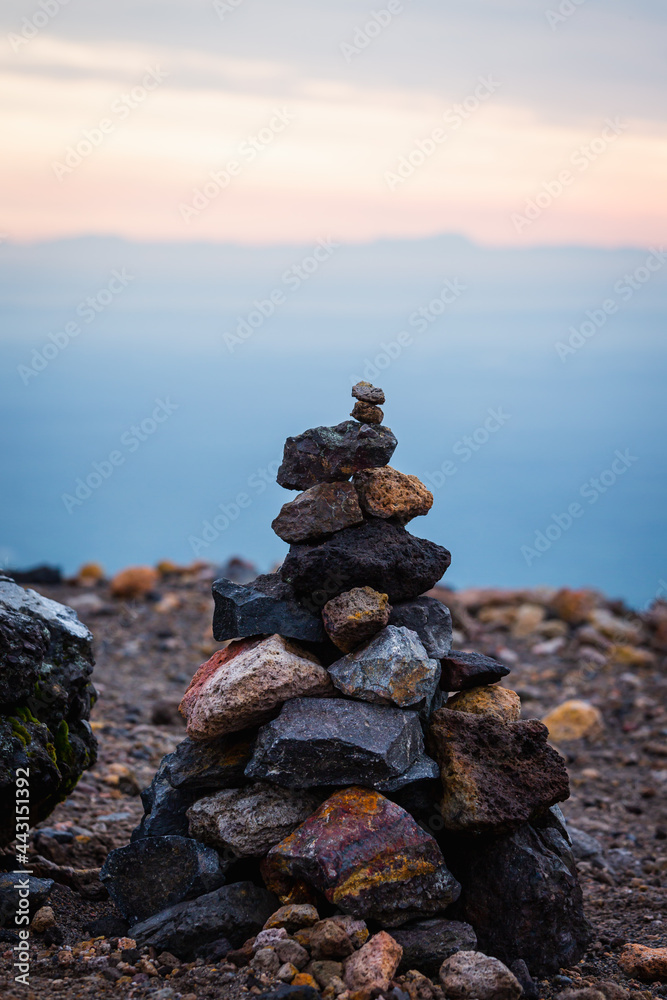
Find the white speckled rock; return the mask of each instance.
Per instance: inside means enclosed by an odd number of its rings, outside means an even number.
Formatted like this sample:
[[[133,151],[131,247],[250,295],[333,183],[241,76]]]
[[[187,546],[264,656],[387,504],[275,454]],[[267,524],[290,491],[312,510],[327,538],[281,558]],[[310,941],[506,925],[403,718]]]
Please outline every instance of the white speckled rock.
[[[460,951],[445,960],[440,969],[439,978],[447,996],[455,1000],[518,1000],[523,991],[521,986],[511,971],[499,960],[474,951]]]

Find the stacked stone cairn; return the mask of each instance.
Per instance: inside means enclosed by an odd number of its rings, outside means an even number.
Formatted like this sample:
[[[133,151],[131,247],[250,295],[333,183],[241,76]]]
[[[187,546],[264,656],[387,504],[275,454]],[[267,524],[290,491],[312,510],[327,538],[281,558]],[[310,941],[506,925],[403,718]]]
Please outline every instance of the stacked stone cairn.
[[[145,815],[130,844],[110,854],[102,876],[138,943],[186,957],[211,955],[274,974],[294,984],[309,982],[333,997],[345,990],[363,990],[363,972],[381,952],[391,975],[406,968],[436,975],[444,960],[465,963],[476,949],[515,969],[508,996],[521,994],[518,980],[555,972],[580,960],[590,937],[566,827],[557,803],[569,797],[568,778],[562,757],[547,743],[547,729],[537,720],[521,721],[518,694],[498,684],[509,668],[486,655],[453,650],[451,613],[429,592],[450,566],[449,551],[406,531],[407,522],[430,511],[434,497],[417,478],[388,466],[398,441],[383,421],[384,392],[363,381],[354,387],[352,418],[332,427],[317,427],[287,440],[277,482],[300,494],[284,505],[271,526],[291,546],[280,570],[242,586],[221,578],[214,583],[214,637],[229,643],[196,671],[181,704],[188,736],[162,763],[144,798]],[[333,989],[316,962],[339,958]]]

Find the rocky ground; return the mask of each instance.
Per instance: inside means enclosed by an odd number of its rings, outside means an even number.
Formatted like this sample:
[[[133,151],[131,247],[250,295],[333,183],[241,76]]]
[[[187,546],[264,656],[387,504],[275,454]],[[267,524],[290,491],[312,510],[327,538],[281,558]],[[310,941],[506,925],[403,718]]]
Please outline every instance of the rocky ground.
[[[539,997],[550,998],[565,990],[615,982],[636,999],[667,995],[667,985],[630,980],[616,962],[626,941],[657,948],[667,946],[666,886],[667,882],[667,605],[639,617],[621,604],[585,592],[560,594],[546,591],[432,591],[452,608],[457,648],[481,650],[504,661],[512,670],[502,684],[520,693],[523,718],[542,718],[566,701],[581,699],[597,710],[583,713],[589,734],[581,738],[552,740],[567,760],[573,793],[562,809],[570,826],[579,831],[574,838],[587,913],[596,933],[589,952],[577,967],[538,984]],[[74,608],[96,637],[95,681],[99,696],[91,719],[99,744],[99,762],[83,776],[72,796],[32,835],[31,854],[34,874],[56,880],[50,902],[56,923],[32,934],[32,971],[29,988],[13,983],[12,932],[0,932],[0,996],[5,997],[80,997],[231,998],[264,991],[271,984],[227,963],[166,966],[156,955],[137,954],[96,875],[109,850],[124,845],[143,814],[139,792],[148,785],[160,761],[185,735],[176,707],[195,669],[218,648],[211,633],[213,570],[203,566],[188,572],[162,572],[149,596],[131,599],[112,598],[108,582],[70,583],[36,587],[42,593]]]

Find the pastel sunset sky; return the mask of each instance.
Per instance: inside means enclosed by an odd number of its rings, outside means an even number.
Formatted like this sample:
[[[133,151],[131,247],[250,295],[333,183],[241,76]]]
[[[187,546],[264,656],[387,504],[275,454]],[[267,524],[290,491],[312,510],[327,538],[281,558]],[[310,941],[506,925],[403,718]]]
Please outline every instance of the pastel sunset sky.
[[[7,240],[28,242],[85,234],[115,234],[137,240],[215,241],[260,244],[307,242],[328,235],[347,241],[456,232],[488,245],[578,244],[647,246],[663,242],[667,231],[667,6],[663,0],[382,0],[373,4],[349,0],[7,0],[0,15],[2,168],[0,227]]]

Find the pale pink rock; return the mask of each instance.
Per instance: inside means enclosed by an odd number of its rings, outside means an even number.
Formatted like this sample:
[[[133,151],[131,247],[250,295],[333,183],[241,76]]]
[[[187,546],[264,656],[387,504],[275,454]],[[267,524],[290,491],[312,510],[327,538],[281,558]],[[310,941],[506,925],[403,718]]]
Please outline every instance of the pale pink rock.
[[[403,949],[386,931],[380,931],[356,952],[349,957],[345,963],[344,981],[349,991],[382,992],[388,990],[391,981],[395,975],[402,957]]]
[[[195,674],[179,707],[187,722],[187,733],[193,740],[209,740],[266,722],[286,700],[303,696],[312,697],[332,695],[333,688],[327,671],[314,656],[278,634],[265,639],[241,640],[214,654]]]

